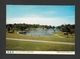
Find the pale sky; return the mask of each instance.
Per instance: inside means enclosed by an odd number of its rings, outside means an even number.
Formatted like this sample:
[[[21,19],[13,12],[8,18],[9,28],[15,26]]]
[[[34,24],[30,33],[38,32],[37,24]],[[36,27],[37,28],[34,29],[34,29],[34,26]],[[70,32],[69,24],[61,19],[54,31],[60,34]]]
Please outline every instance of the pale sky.
[[[73,5],[69,6],[71,5],[67,6],[66,4],[66,6],[62,5],[6,5],[6,24],[20,23],[33,24],[49,25],[54,26],[58,26],[64,24],[75,24],[75,6]]]

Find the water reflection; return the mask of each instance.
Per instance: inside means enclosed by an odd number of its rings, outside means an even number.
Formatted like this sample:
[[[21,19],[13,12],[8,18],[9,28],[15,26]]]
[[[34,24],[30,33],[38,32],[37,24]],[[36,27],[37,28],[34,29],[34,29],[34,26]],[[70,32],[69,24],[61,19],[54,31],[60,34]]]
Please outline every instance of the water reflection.
[[[46,29],[48,30],[42,29],[34,29],[31,31],[26,33],[27,35],[34,36],[53,36],[55,35],[50,33],[55,31],[53,30],[55,29]],[[56,29],[56,32],[62,32],[58,29]]]

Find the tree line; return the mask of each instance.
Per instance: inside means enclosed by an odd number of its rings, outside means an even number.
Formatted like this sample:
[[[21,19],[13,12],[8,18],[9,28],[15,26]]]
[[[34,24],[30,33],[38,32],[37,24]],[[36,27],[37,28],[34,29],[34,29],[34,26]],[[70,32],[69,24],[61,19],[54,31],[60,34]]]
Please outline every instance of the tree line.
[[[75,33],[75,24],[71,25],[72,24],[67,24],[63,25],[63,23],[61,26],[57,26],[58,30],[59,28],[63,33],[64,31],[64,35],[67,35],[68,38],[68,34],[69,34],[73,35],[71,34]]]
[[[6,30],[10,33],[14,33],[15,29],[17,31],[25,31],[26,29],[29,30],[32,28],[41,28],[46,29],[44,28],[48,29],[51,28],[55,30],[56,31],[54,28],[61,30],[63,32],[65,32],[64,35],[67,35],[68,38],[68,34],[69,34],[73,35],[71,34],[75,33],[75,24],[71,25],[72,24],[67,24],[63,25],[63,24],[59,26],[55,27],[55,26],[48,25],[50,26],[46,25],[34,24],[28,24],[22,23],[24,24],[19,24],[13,23],[15,24],[6,24]]]
[[[15,24],[6,24],[6,28],[8,31],[13,30],[14,31],[15,30],[20,31],[18,30],[23,31],[26,29],[30,30],[30,28],[44,28],[42,29],[47,28],[45,29],[53,28],[54,30],[55,26],[50,26],[52,25],[47,26],[49,25],[45,25],[33,24],[28,24],[22,23],[24,24],[19,24],[13,23]]]
[[[72,24],[67,24],[63,25],[63,23],[61,26],[57,26],[57,28],[64,32],[68,31],[72,31],[75,32],[75,24],[71,25]]]

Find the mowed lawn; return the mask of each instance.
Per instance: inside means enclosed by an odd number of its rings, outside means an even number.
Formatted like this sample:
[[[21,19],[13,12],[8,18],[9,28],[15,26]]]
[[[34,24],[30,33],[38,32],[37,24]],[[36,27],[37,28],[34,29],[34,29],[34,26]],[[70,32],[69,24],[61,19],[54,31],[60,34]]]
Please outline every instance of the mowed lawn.
[[[57,32],[55,33],[65,38],[61,38],[57,36],[29,36],[25,35],[17,34],[16,30],[15,33],[7,33],[6,31],[6,38],[12,38],[25,39],[29,39],[33,40],[31,39],[36,40],[41,40],[52,41],[65,42],[75,42],[75,37],[74,35],[73,39],[71,35],[68,35],[71,37],[67,38],[66,36],[67,35],[65,35],[61,32]],[[53,32],[53,34],[54,34],[54,33]]]
[[[57,44],[47,43],[31,42],[27,42],[23,41],[25,42],[21,41],[9,40],[5,41],[7,42],[6,45],[6,50],[18,50],[22,51],[20,50],[29,51],[74,51],[75,50],[75,46],[73,45]]]
[[[9,50],[22,50],[35,51],[74,51],[75,49],[75,45],[59,44],[46,43],[32,42],[28,42],[20,41],[10,40],[6,40],[6,49]],[[58,32],[54,33],[57,34],[65,38],[61,38],[57,36],[30,36],[17,34],[16,30],[15,33],[7,33],[6,31],[6,38],[12,38],[25,39],[32,39],[30,40],[34,39],[32,40],[38,40],[51,41],[64,42],[68,42],[75,43],[75,35],[72,39],[71,35],[68,39],[65,35],[64,36],[62,32]]]

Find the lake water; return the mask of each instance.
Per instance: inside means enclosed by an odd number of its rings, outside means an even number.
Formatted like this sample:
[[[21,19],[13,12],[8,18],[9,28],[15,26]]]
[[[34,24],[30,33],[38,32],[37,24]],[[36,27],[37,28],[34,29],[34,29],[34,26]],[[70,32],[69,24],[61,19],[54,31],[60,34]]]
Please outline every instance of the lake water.
[[[55,31],[53,30],[55,29],[47,29],[49,30],[43,29],[35,29],[33,30],[28,32],[25,34],[32,36],[53,36],[55,35],[50,33]],[[55,32],[62,32],[58,29],[57,28]]]

